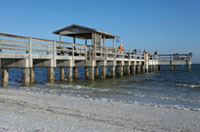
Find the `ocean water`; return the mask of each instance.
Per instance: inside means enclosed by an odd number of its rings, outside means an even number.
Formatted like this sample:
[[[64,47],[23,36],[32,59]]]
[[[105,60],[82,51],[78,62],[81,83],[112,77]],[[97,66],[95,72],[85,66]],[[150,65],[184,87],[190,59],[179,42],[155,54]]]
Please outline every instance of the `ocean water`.
[[[187,72],[185,66],[177,66],[175,72],[171,72],[169,66],[162,66],[160,72],[154,72],[146,74],[141,74],[125,76],[120,78],[116,77],[115,79],[111,78],[103,79],[96,78],[95,81],[89,81],[84,79],[84,72],[83,67],[79,67],[79,76],[80,78],[71,83],[64,81],[59,81],[59,73],[57,68],[55,71],[56,73],[55,78],[56,80],[54,84],[46,83],[46,78],[47,74],[45,68],[35,68],[35,84],[30,87],[21,87],[21,69],[9,69],[10,75],[9,84],[10,85],[3,89],[13,89],[26,90],[34,92],[56,94],[63,96],[68,95],[76,96],[80,96],[85,98],[96,99],[111,101],[119,101],[129,103],[136,103],[144,105],[144,104],[153,106],[158,107],[166,107],[182,109],[186,109],[200,111],[200,65],[192,65],[192,72]]]

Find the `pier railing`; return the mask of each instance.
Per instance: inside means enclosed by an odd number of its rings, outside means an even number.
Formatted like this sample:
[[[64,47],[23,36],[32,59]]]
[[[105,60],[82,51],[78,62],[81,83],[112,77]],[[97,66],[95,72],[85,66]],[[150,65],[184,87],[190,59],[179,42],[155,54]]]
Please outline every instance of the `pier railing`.
[[[144,52],[140,51],[125,50],[118,50],[117,48],[107,47],[96,45],[97,46],[92,45],[88,45],[76,44],[71,43],[45,39],[15,35],[0,33],[0,52],[3,53],[18,53],[30,55],[39,55],[37,54],[45,55],[62,56],[85,57],[85,60],[94,59],[110,59],[108,58],[115,59],[138,59],[143,60],[144,58]],[[186,54],[181,54],[175,53],[177,54],[149,54],[149,60],[169,61],[172,60],[186,60],[190,61],[192,58],[192,53]]]
[[[186,54],[181,54],[175,53],[177,54],[159,54],[158,56],[158,60],[169,60],[167,61],[174,60],[191,60],[192,58],[192,53]]]
[[[0,50],[1,52],[12,53],[18,53],[27,54],[31,53],[34,54],[53,55],[60,55],[83,56],[87,56],[87,50],[88,47],[84,45],[78,44],[69,43],[65,42],[50,40],[37,38],[21,36],[16,35],[12,35],[8,34],[0,33]]]
[[[94,57],[97,58],[114,58],[129,59],[144,59],[144,53],[140,51],[134,51],[123,49],[124,50],[119,50],[116,48],[107,47],[101,46],[96,46],[96,47],[92,45],[88,46],[89,48],[89,55]]]
[[[108,58],[113,58],[132,59],[144,59],[144,57],[143,52],[137,51],[133,51],[124,49],[119,51],[117,48],[113,48],[101,46],[75,44],[71,43],[52,40],[43,39],[31,37],[27,37],[23,36],[0,33],[0,52],[11,53],[18,53],[30,55],[39,54],[44,55],[65,56],[74,56],[78,57],[81,56],[87,58],[85,59],[90,59],[91,57],[95,58],[99,58],[103,59]]]

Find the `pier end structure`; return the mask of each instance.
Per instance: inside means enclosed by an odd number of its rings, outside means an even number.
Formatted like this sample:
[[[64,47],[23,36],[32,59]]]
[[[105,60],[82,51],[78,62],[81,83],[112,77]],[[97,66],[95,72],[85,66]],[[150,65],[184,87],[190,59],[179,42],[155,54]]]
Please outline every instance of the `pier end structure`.
[[[192,60],[192,54],[191,52],[187,54],[177,54],[179,53],[171,54],[160,54],[156,57],[158,57],[157,62],[157,66],[156,70],[160,70],[160,67],[165,65],[169,65],[171,67],[171,71],[174,72],[176,70],[176,66],[180,65],[184,66],[183,65],[187,66],[187,71],[190,71],[191,70]]]
[[[94,29],[77,25],[72,25],[65,28],[56,31],[53,33],[59,35],[59,41],[15,35],[10,34],[0,33],[0,56],[1,80],[1,85],[4,86],[8,85],[9,77],[9,68],[22,68],[22,86],[29,86],[35,82],[35,69],[33,68],[42,67],[47,68],[47,80],[49,83],[53,83],[55,79],[55,68],[59,66],[59,76],[60,80],[65,80],[65,76],[69,82],[70,82],[79,77],[78,71],[79,67],[84,66],[85,78],[87,79],[94,80],[96,77],[105,78],[109,75],[115,77],[117,72],[119,76],[130,75],[135,75],[136,73],[157,71],[161,65],[187,65],[187,70],[190,71],[192,62],[192,54],[179,55],[177,60],[177,57],[171,57],[176,55],[175,54],[169,55],[171,59],[160,59],[166,55],[145,53],[144,52],[128,50],[124,49],[118,52],[115,41],[117,36],[104,32]],[[65,36],[73,38],[73,42],[69,43],[63,41]],[[112,39],[112,44],[107,44],[106,39]],[[107,70],[108,66],[111,69],[109,74]],[[112,45],[110,47],[107,45]]]

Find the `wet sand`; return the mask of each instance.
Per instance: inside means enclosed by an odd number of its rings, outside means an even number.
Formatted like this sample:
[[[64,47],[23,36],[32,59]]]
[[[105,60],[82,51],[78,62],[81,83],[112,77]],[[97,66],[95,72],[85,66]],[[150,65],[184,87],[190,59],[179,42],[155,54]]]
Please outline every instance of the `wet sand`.
[[[12,131],[19,132],[27,131],[36,132],[56,132],[77,131],[84,132],[105,131],[112,132],[120,131],[124,132],[129,131],[189,131],[198,132],[200,129],[200,112],[191,110],[180,109],[166,108],[162,108],[153,106],[137,104],[129,104],[121,102],[109,101],[105,99],[100,100],[96,99],[92,99],[80,97],[68,96],[61,96],[53,94],[41,93],[22,90],[6,89],[0,89],[0,132],[14,132]]]

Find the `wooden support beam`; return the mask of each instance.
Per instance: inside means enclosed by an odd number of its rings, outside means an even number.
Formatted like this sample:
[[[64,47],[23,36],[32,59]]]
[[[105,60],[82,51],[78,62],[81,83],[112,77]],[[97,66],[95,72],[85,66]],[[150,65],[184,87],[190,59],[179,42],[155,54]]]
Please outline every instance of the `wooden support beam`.
[[[121,76],[123,76],[123,72],[124,66],[120,65],[122,66],[118,66],[118,72],[119,76],[123,77]]]
[[[188,64],[187,67],[187,71],[190,72],[191,70],[191,64]]]
[[[125,73],[126,75],[130,75],[130,66],[128,65],[129,66],[125,66]]]
[[[137,72],[138,74],[141,73],[141,65],[137,65],[136,69],[137,67]]]
[[[156,71],[160,71],[158,69],[158,65],[155,65],[156,69]]]
[[[89,66],[89,78],[90,80],[94,80],[94,66]]]
[[[87,39],[85,39],[85,44],[87,47]]]
[[[152,65],[149,65],[149,72],[152,72]]]
[[[72,82],[73,80],[73,69],[70,65],[70,67],[67,67],[67,81]]]
[[[35,80],[35,73],[34,68],[30,68],[30,83],[33,84],[34,84]]]
[[[73,68],[74,78],[76,78],[77,80],[78,76],[78,67],[76,66],[74,67]]]
[[[115,73],[115,66],[111,66],[111,75],[114,79],[115,77],[116,74]]]
[[[149,65],[145,65],[145,72],[148,73],[149,71]]]
[[[73,39],[73,43],[76,44],[76,37],[74,35]]]
[[[30,86],[30,68],[22,68],[22,86],[26,87]]]
[[[106,78],[107,70],[106,66],[101,66],[101,77],[102,79]]]
[[[141,73],[145,73],[145,65],[141,65]]]
[[[136,65],[132,65],[131,67],[131,71],[132,75],[135,75],[136,73]]]
[[[115,38],[113,38],[113,48],[115,48]]]
[[[64,79],[65,72],[64,71],[64,67],[59,67],[59,78],[60,80],[64,80],[65,78]]]
[[[156,65],[153,65],[153,71],[156,71]]]
[[[55,77],[54,78],[55,74],[54,67],[48,67],[47,70],[47,79],[48,83],[54,83]]]
[[[95,73],[98,78],[99,75],[99,71],[98,67],[95,67]]]
[[[103,46],[105,49],[105,34],[103,37]]]
[[[2,68],[1,71],[1,85],[4,87],[8,85],[9,77],[9,75],[8,68]]]
[[[175,65],[171,65],[171,71],[174,72],[175,70]]]
[[[63,36],[59,35],[59,41],[62,42],[62,37]],[[61,42],[59,45],[61,46]]]
[[[89,79],[89,69],[86,65],[84,68],[85,76],[86,79]]]
[[[158,71],[162,70],[161,69],[161,66],[159,64],[158,66]]]
[[[59,41],[62,41],[62,37],[63,36],[59,35]]]

